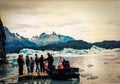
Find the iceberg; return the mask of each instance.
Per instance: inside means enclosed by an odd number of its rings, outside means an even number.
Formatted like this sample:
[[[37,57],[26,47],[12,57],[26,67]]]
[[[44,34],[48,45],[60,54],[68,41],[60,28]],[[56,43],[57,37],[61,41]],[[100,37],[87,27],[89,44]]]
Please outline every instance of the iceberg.
[[[38,54],[38,55],[42,54],[46,56],[47,54],[45,53],[49,53],[48,52],[54,55],[55,56],[61,56],[59,55],[63,56],[67,55],[65,56],[70,55],[75,55],[73,56],[78,55],[84,55],[95,54],[100,53],[103,49],[104,51],[104,49],[94,45],[89,49],[81,49],[81,50],[69,48],[64,48],[63,50],[59,51],[46,50],[44,51],[39,50],[27,49],[29,48],[21,49],[19,53],[20,54],[21,54],[33,56],[34,54]]]

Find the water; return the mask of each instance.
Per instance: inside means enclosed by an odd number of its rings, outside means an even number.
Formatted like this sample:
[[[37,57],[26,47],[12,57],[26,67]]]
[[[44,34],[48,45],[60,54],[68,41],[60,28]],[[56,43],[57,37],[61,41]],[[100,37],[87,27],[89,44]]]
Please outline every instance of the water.
[[[9,83],[7,84],[14,82],[12,83],[25,84],[32,84],[30,83],[37,84],[55,84],[59,81],[55,81],[50,79],[41,79],[43,80],[39,79],[40,80],[33,79],[33,81],[31,80],[18,81],[18,78],[13,76],[19,75],[18,74],[18,68],[17,59],[19,54],[15,53],[11,54],[9,54],[8,53],[7,58],[9,62],[10,63],[8,68],[3,72],[5,73],[0,73],[0,76],[3,77],[10,77],[10,79],[8,79],[2,82],[2,83],[5,82],[5,84]],[[76,81],[77,83],[77,80],[67,80],[69,81],[61,81],[62,84],[63,82],[69,84],[74,84],[75,82]],[[54,57],[54,66],[55,64],[57,68],[58,62],[58,57]],[[67,57],[61,57],[64,59],[71,61],[71,64],[74,60],[74,59]],[[27,69],[25,64],[24,67],[25,72]],[[34,69],[35,71],[35,66]],[[25,58],[24,59],[25,61]],[[15,78],[12,78],[13,77]]]
[[[78,80],[73,79],[75,80],[59,81],[57,81],[49,79],[42,79],[36,80],[30,81],[32,80],[26,80],[18,82],[17,79],[18,81],[17,77],[13,79],[5,80],[5,84],[13,82],[15,83],[22,84],[120,84],[120,53],[119,51],[120,49],[115,49],[111,50],[105,50],[97,54],[82,55],[76,56],[73,55],[71,58],[71,56],[63,57],[66,59],[70,61],[72,67],[78,67],[80,70],[80,79]],[[10,63],[10,67],[6,69],[7,70],[3,73],[0,72],[0,77],[4,77],[8,76],[9,77],[14,75],[18,75],[18,68],[17,68],[18,66],[16,60],[18,58],[18,54],[16,54],[12,53],[14,54],[9,54],[7,55],[7,59],[8,59]],[[58,57],[54,57],[55,62],[53,63],[56,65],[57,65],[57,61]]]
[[[44,79],[40,80],[33,80],[33,84],[80,84],[80,80],[73,80],[61,81],[48,79]],[[23,83],[27,84],[31,84],[31,80],[26,80],[28,81],[23,81],[19,82],[19,84],[23,84]]]

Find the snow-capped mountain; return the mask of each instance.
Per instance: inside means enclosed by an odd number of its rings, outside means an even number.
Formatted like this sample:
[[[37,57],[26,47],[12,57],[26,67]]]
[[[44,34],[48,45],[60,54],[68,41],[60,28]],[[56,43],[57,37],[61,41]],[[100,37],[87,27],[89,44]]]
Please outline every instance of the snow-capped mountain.
[[[35,43],[40,46],[44,46],[44,45],[57,43],[61,42],[65,42],[73,40],[75,40],[75,39],[69,36],[66,36],[58,34],[58,35],[54,32],[51,34],[49,34],[43,33],[38,36],[33,36],[31,39],[31,41]]]
[[[7,27],[4,27],[7,40],[6,38],[6,48],[7,52],[11,52],[19,50],[20,48],[29,47],[33,47],[34,46],[35,48],[36,44],[30,41],[26,38],[25,39],[22,35],[21,37],[18,33],[11,33],[8,29]]]
[[[12,33],[8,29],[7,27],[4,27],[5,30],[6,36],[7,39],[6,39],[6,51],[11,53],[11,52],[19,52],[19,50],[21,50],[22,48],[31,48],[31,49],[38,49],[38,50],[54,50],[55,52],[57,50],[59,51],[59,50],[63,50],[64,48],[73,48],[73,49],[90,49],[93,46],[94,48],[97,48],[96,46],[101,47],[101,48],[105,48],[106,49],[120,48],[120,41],[115,41],[114,40],[112,41],[112,40],[111,41],[103,41],[103,42],[89,43],[82,40],[76,40],[73,38],[69,36],[64,36],[64,35],[57,34],[54,32],[51,34],[42,33],[42,34],[40,34],[39,36],[33,36],[32,39],[30,40],[24,37],[19,35],[18,33]],[[96,46],[93,46],[93,45],[96,45]]]
[[[52,34],[48,34],[44,33],[40,34],[40,36],[33,36],[31,40],[28,39],[22,36],[21,36],[17,33],[11,33],[7,27],[4,27],[6,35],[6,39],[7,37],[6,42],[6,51],[9,52],[16,52],[20,50],[22,48],[33,48],[46,45],[48,44],[52,44],[62,42],[66,42],[72,40],[74,40],[74,38],[68,36],[58,35],[54,32]]]

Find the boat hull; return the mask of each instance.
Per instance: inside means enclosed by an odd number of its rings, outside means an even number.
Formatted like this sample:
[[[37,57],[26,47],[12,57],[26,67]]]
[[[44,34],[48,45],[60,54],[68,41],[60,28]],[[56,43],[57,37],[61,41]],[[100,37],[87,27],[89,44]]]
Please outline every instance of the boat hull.
[[[67,68],[63,69],[57,69],[53,71],[51,71],[47,69],[46,70],[47,74],[48,72],[49,77],[55,80],[65,80],[73,78],[79,78],[80,74],[79,73],[79,68]]]

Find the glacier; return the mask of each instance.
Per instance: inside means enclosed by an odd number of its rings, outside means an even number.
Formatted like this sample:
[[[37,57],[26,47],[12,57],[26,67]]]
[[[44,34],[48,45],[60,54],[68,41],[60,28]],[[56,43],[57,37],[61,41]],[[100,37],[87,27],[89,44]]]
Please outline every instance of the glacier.
[[[27,48],[21,49],[19,53],[20,54],[32,56],[34,56],[34,54],[39,54],[37,55],[43,54],[45,57],[47,52],[48,54],[48,52],[52,54],[54,55],[52,56],[81,56],[85,55],[98,54],[102,53],[100,54],[105,53],[106,53],[106,52],[111,50],[112,49],[107,49],[101,48],[95,45],[94,45],[89,49],[81,49],[81,50],[69,48],[64,48],[63,50],[59,51],[45,50],[46,51],[39,50],[35,50]],[[115,48],[117,49],[113,49],[114,51],[120,53],[120,48]]]

